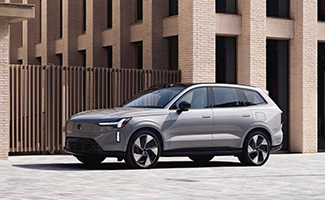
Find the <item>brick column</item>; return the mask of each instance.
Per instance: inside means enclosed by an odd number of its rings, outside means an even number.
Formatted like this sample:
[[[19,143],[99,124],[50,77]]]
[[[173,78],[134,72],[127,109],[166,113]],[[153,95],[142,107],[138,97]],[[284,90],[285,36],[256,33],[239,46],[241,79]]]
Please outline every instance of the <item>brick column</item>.
[[[9,139],[8,137],[9,133],[9,79],[8,62],[9,46],[8,27],[9,29],[8,21],[1,19],[0,20],[0,92],[1,96],[0,101],[0,160],[3,159],[8,159]]]
[[[182,82],[215,82],[215,17],[216,19],[215,10],[215,0],[179,0],[179,13],[178,17],[179,23],[179,68],[182,72]]]
[[[143,21],[144,29],[143,33],[145,36],[143,40],[143,69],[162,69],[167,70],[169,65],[168,60],[168,40],[163,38],[163,18],[168,15],[168,2],[165,0],[143,0]]]
[[[82,55],[78,51],[78,35],[82,34],[83,30],[83,6],[81,0],[76,0],[70,1],[62,0],[63,5],[62,16],[63,20],[62,22],[63,30],[62,34],[63,46],[63,56],[62,54],[63,65],[68,66],[75,65],[81,66],[83,63],[83,59]]]
[[[238,38],[238,54],[237,75],[239,84],[243,84],[250,85],[266,89],[266,21],[266,2],[259,0],[238,0],[238,9],[239,13],[242,17],[242,31]]]
[[[130,25],[136,21],[135,16],[135,1],[125,0],[112,0],[113,14],[113,21],[112,25],[113,33],[113,68],[135,68],[135,49],[134,45],[130,41]]]
[[[59,38],[60,38],[60,5],[59,1],[47,0],[43,0],[41,5],[42,7],[41,17],[42,19],[41,23],[42,30],[41,28],[42,40],[41,39],[42,47],[42,58],[41,62],[42,65],[46,65],[50,63],[55,63],[53,64],[59,65],[60,63],[59,57],[55,55],[55,40]]]
[[[300,0],[293,0],[290,5],[291,9],[291,16],[295,21],[295,37],[290,42],[290,122],[290,133],[289,137],[290,143],[290,152],[296,152],[306,153],[311,152],[317,152],[317,81],[317,30],[317,4],[317,0],[302,1]]]

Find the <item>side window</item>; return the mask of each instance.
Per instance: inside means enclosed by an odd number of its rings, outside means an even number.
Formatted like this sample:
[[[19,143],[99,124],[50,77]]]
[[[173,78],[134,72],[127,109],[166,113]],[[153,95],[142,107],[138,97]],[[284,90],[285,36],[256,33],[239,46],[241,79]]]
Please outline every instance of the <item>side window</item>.
[[[249,90],[242,90],[247,100],[245,103],[247,106],[254,105],[263,104],[267,102],[261,97],[261,96],[258,92]]]
[[[208,107],[207,98],[207,88],[197,88],[189,91],[179,99],[176,102],[176,107],[174,108],[179,108],[179,104],[183,101],[185,101],[191,104],[191,109],[201,109],[206,108]]]
[[[235,88],[229,88],[215,87],[214,89],[213,87],[214,101],[213,107],[230,107],[243,106],[243,104],[240,99],[238,94]]]

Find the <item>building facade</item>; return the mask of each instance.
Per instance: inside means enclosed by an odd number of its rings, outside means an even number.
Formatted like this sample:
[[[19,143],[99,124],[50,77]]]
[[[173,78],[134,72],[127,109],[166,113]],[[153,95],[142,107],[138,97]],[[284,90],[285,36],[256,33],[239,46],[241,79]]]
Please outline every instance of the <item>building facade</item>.
[[[10,2],[35,4],[35,19],[12,25],[10,31],[10,64],[48,64],[103,67],[182,70],[182,82],[216,82],[235,83],[255,86],[269,90],[271,96],[284,112],[284,127],[285,138],[283,149],[293,152],[315,152],[325,148],[325,133],[324,128],[325,114],[324,81],[325,59],[325,12],[325,0],[10,0]]]

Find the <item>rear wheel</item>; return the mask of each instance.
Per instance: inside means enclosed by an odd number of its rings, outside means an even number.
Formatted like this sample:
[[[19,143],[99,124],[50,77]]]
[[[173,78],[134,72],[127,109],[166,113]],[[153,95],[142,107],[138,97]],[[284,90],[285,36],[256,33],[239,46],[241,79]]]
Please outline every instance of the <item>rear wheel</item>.
[[[264,164],[265,164],[269,157],[270,151],[270,141],[266,134],[264,132],[260,131],[254,131],[248,135],[244,143],[243,149],[242,153],[238,156],[238,158],[242,164],[252,166],[260,166]]]
[[[105,160],[106,157],[102,156],[87,156],[75,155],[76,158],[81,162],[87,165],[98,165],[104,160]]]
[[[133,168],[149,168],[153,167],[157,164],[161,151],[161,145],[159,140],[157,136],[152,132],[148,130],[144,130],[137,133],[131,138],[129,143],[128,146],[127,153],[125,159],[126,163]]]
[[[211,160],[212,160],[214,156],[210,155],[202,155],[200,156],[189,156],[190,159],[196,163],[203,163],[201,164],[207,163]]]

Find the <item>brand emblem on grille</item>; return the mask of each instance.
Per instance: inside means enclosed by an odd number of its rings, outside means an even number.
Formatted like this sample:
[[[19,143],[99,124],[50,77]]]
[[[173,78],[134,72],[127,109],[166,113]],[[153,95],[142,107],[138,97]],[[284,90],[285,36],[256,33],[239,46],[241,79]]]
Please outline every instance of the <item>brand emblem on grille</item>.
[[[77,126],[77,130],[80,131],[81,129],[81,124],[78,124]]]

